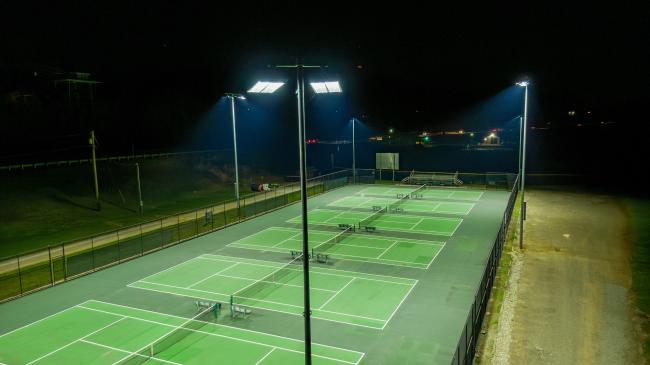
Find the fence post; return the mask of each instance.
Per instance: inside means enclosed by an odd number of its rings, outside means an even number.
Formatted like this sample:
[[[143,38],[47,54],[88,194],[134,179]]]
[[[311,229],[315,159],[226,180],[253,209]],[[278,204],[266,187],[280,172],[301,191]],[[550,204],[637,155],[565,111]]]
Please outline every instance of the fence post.
[[[15,257],[17,258],[18,273],[19,279],[20,292],[21,296],[23,294],[23,290],[22,275],[20,263],[20,256]]]
[[[91,237],[91,250],[92,256],[91,254],[92,260],[92,271],[95,271],[95,256],[94,241],[94,237],[95,236]]]
[[[142,224],[140,224],[139,227],[140,244],[141,248],[141,255],[139,256],[143,256],[144,254],[144,246],[142,232]]]
[[[224,221],[224,225],[225,227],[228,223],[227,220],[226,209],[226,205],[224,200],[223,205],[223,209]]]
[[[54,275],[54,271],[52,258],[51,251],[51,247],[48,246],[48,252],[50,267],[51,281],[51,285],[54,286],[55,280]]]
[[[121,263],[121,252],[120,241],[119,230],[117,230],[116,233],[117,240],[118,258],[118,263]]]

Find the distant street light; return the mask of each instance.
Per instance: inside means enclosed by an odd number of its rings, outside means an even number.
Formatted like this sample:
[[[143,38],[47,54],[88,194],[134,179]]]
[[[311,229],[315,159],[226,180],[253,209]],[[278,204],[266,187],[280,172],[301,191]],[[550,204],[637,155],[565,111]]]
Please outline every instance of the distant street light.
[[[237,209],[239,215],[240,203],[239,181],[238,168],[238,161],[237,144],[236,127],[235,104],[235,99],[245,100],[245,97],[243,95],[235,93],[226,93],[225,96],[231,99],[231,104],[232,125],[233,135],[234,156],[235,174],[235,190]]]
[[[520,120],[520,169],[520,189],[521,193],[520,216],[520,232],[519,243],[520,249],[523,249],[524,223],[526,213],[525,190],[525,169],[526,147],[527,114],[528,102],[528,89],[529,81],[522,81],[515,84],[524,88],[524,111],[523,116]]]

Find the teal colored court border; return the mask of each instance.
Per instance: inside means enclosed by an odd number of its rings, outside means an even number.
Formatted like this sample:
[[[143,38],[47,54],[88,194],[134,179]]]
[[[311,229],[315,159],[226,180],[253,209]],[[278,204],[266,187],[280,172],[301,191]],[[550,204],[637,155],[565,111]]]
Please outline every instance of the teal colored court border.
[[[335,226],[343,224],[357,225],[364,220],[376,214],[376,218],[369,225],[373,226],[380,230],[417,233],[421,233],[446,236],[451,237],[463,222],[463,218],[452,218],[428,216],[420,216],[414,215],[373,212],[346,211],[323,209],[318,208],[308,211],[308,224]],[[301,217],[300,215],[286,221],[290,223],[301,223]]]
[[[341,233],[310,229],[309,234],[310,249],[314,247],[316,252],[330,255],[334,258],[352,261],[370,262],[380,264],[415,268],[420,269],[428,269],[445,246],[445,242],[431,241],[389,237],[370,234],[354,234],[344,237],[341,242],[335,243],[331,246],[321,244]],[[229,247],[283,253],[287,253],[292,250],[297,251],[302,251],[302,230],[294,228],[276,227],[271,227],[228,244]]]
[[[285,268],[286,264],[268,261],[227,256],[204,254],[146,277],[128,285],[129,287],[194,298],[220,302],[227,306],[230,300],[231,295],[235,295],[237,303],[252,308],[293,315],[302,316],[303,304],[302,268],[298,266]],[[311,288],[312,318],[375,329],[383,330],[419,281],[411,279],[346,271],[312,266],[310,270]],[[281,269],[292,274],[277,280],[266,278]],[[261,289],[252,294],[238,294],[256,284]]]
[[[431,199],[447,199],[464,200],[477,201],[481,199],[483,195],[483,191],[469,190],[458,190],[458,188],[434,188],[426,187],[417,191],[417,194],[422,194],[424,198]],[[409,194],[417,189],[418,187],[403,185],[399,185],[397,186],[370,186],[357,192],[356,195],[379,195],[395,197],[398,194]]]
[[[375,206],[379,206],[383,207],[388,206],[392,207],[397,206],[405,211],[412,212],[436,214],[467,215],[470,213],[475,204],[474,203],[438,201],[414,199],[408,199],[401,201],[397,199],[371,197],[354,195],[342,198],[326,205],[330,206],[350,208],[364,208],[371,209]]]
[[[12,352],[0,352],[0,363],[43,364],[116,364],[147,348],[158,339],[174,331],[187,322],[186,318],[94,300],[90,300],[4,334],[0,336],[0,348],[11,348]],[[304,343],[300,340],[208,322],[197,323],[201,328],[183,330],[192,332],[187,336],[152,358],[144,357],[146,363],[165,365],[187,365],[211,363],[216,359],[225,364],[260,365],[298,365],[304,363]],[[357,364],[363,359],[364,353],[313,343],[312,347],[314,364],[330,365]],[[186,351],[191,347],[194,351]]]

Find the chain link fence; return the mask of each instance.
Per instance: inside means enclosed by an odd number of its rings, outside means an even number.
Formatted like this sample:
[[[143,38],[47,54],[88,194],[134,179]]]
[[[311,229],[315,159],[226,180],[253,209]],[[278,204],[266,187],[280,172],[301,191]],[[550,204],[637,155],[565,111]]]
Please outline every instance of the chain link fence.
[[[300,183],[290,183],[270,191],[241,195],[239,208],[235,200],[231,200],[135,225],[56,245],[0,260],[0,303],[38,290],[58,284],[66,281],[179,243],[289,205],[300,200]],[[349,169],[309,179],[307,183],[307,195],[312,196],[347,185],[351,173]]]

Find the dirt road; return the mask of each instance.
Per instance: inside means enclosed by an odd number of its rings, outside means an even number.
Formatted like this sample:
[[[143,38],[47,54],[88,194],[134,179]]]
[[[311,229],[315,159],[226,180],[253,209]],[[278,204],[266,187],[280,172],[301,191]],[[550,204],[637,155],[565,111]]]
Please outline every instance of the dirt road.
[[[546,190],[532,190],[527,196],[529,210],[526,225],[525,250],[518,257],[518,269],[514,292],[507,293],[493,347],[482,363],[503,364],[642,364],[639,341],[635,334],[632,311],[628,293],[631,283],[629,260],[631,247],[625,235],[627,221],[622,208],[613,197],[598,195]]]

